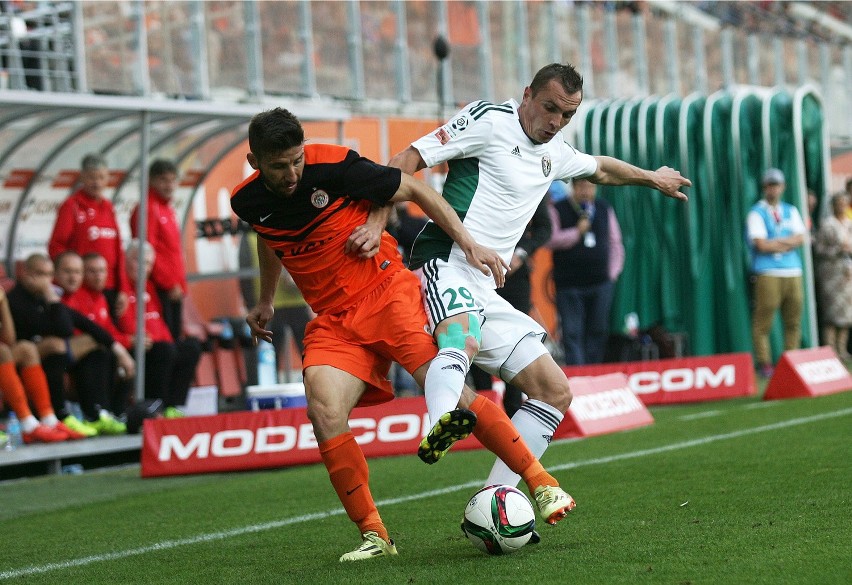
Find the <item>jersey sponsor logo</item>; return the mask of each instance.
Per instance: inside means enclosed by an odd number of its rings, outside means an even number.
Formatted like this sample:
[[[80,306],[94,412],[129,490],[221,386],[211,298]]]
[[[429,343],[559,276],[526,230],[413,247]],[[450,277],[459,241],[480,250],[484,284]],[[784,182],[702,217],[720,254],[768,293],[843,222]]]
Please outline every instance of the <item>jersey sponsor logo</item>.
[[[516,146],[512,149],[511,154],[511,155],[518,156],[516,157],[522,158],[519,147],[517,146]]]
[[[117,232],[114,228],[106,227],[90,226],[87,230],[87,237],[89,241],[94,241],[100,239],[116,239],[118,236]]]
[[[450,140],[450,136],[448,132],[442,127],[433,135],[437,138],[441,145],[445,145]]]
[[[311,196],[311,202],[314,207],[321,209],[327,206],[329,202],[329,196],[325,191],[321,190],[316,190]]]
[[[545,177],[547,177],[550,175],[552,168],[552,163],[551,159],[549,155],[542,156],[541,162],[542,170]]]

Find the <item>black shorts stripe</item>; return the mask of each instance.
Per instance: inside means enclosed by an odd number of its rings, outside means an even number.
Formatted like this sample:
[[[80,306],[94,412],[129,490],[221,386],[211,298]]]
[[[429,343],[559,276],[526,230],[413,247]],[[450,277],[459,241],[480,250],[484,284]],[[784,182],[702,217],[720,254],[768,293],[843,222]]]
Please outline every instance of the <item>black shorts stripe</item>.
[[[535,417],[550,430],[555,431],[561,421],[561,420],[554,415],[538,405],[529,403],[532,401],[526,400],[520,409]]]

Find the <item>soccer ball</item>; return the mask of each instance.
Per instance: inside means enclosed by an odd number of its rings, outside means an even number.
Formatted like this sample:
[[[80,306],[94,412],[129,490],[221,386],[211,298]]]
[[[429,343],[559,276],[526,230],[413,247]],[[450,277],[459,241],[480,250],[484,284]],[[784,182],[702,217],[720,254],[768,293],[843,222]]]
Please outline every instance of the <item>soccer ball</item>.
[[[524,546],[530,539],[535,528],[535,515],[532,505],[526,495],[516,488],[506,485],[493,485],[481,489],[472,496],[465,509],[462,530],[475,547],[491,555],[499,555],[512,553]]]

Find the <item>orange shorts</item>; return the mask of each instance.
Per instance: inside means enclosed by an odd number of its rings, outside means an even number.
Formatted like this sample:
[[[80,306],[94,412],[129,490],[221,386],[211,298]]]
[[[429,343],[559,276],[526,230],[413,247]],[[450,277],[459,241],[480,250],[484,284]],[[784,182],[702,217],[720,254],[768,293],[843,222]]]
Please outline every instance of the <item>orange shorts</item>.
[[[329,365],[353,375],[367,383],[367,388],[358,405],[365,406],[386,402],[393,398],[393,387],[387,378],[392,360],[396,361],[409,372],[413,372],[436,356],[437,347],[431,335],[426,331],[427,321],[421,298],[419,279],[408,270],[403,270],[389,278],[352,308],[337,314],[316,316],[307,326],[304,341],[303,368],[321,365]]]

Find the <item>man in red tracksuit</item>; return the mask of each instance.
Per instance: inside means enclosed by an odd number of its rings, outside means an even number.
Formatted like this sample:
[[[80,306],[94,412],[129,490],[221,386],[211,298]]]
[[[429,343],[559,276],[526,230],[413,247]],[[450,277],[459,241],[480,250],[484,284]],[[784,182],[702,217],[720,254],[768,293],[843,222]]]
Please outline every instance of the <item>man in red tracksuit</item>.
[[[149,277],[156,254],[149,243],[134,238],[127,247],[127,262],[128,276],[133,287],[128,299],[128,309],[117,323],[118,328],[129,336],[134,341],[138,325],[136,318],[138,302],[144,302],[144,323],[146,356],[145,361],[145,398],[149,400],[161,399],[164,407],[163,415],[167,418],[183,417],[183,413],[177,407],[185,404],[190,385],[195,376],[195,371],[201,352],[200,342],[194,338],[174,339],[162,317],[160,303]],[[143,299],[136,299],[136,284],[142,245],[146,247],[144,257],[145,264],[146,290]]]
[[[72,250],[82,256],[92,252],[99,254],[107,260],[109,269],[107,277],[105,293],[115,316],[121,315],[126,308],[129,285],[126,275],[124,253],[117,221],[112,203],[105,196],[109,177],[106,160],[101,155],[89,154],[84,157],[81,164],[80,187],[59,208],[55,225],[48,244],[48,255],[53,259],[66,250]]]
[[[176,166],[168,160],[158,159],[152,162],[149,168],[149,185],[147,235],[147,241],[151,243],[155,252],[155,258],[150,278],[154,285],[162,307],[162,315],[174,340],[182,339],[182,302],[187,290],[186,271],[182,248],[181,230],[174,210],[170,204],[177,185],[178,171]],[[139,205],[132,210],[130,225],[133,238],[139,238],[138,219]]]

